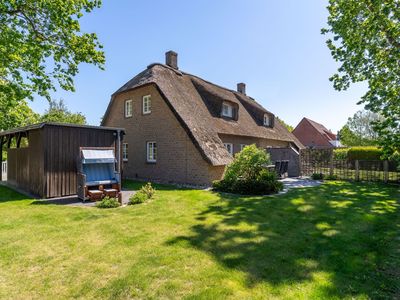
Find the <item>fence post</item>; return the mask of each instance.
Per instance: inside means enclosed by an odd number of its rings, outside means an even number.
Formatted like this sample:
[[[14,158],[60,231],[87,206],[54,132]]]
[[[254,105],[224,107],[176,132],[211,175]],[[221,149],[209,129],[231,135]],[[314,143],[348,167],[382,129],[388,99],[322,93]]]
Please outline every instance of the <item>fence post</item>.
[[[333,151],[331,154],[329,168],[329,173],[331,177],[332,178],[334,174],[334,170],[333,155]]]
[[[355,163],[355,180],[358,181],[360,180],[360,175],[359,170],[360,172],[359,167],[359,160],[356,160]]]
[[[387,183],[389,179],[389,163],[386,159],[383,163],[384,175],[384,182]]]

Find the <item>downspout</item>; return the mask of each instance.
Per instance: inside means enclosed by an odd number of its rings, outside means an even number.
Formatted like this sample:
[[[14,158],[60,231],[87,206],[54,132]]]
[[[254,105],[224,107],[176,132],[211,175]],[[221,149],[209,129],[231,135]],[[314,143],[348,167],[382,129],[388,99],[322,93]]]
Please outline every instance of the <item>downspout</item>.
[[[123,176],[121,174],[121,143],[120,134],[120,130],[117,130],[117,140],[118,156],[118,170],[119,176]]]

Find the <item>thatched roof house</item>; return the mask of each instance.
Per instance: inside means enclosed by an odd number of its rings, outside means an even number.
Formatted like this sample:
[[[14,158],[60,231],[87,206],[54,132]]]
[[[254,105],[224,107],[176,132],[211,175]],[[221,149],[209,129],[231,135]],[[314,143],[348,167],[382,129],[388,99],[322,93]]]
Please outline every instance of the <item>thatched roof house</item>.
[[[136,157],[139,153],[133,150],[132,146],[151,140],[157,139],[157,135],[172,135],[171,138],[178,141],[167,124],[177,122],[204,161],[203,167],[207,169],[224,166],[232,161],[232,154],[239,151],[242,146],[246,144],[255,143],[261,147],[291,147],[298,149],[302,147],[301,143],[277,120],[273,114],[245,94],[245,84],[238,84],[238,91],[230,90],[211,83],[196,76],[180,71],[177,65],[177,54],[171,51],[166,54],[167,64],[151,64],[143,71],[131,79],[113,94],[101,125],[112,126],[122,126],[126,128],[127,134],[125,139],[129,145],[129,159],[126,164],[125,173],[131,177],[141,177],[163,179],[166,171],[159,168],[157,172],[147,172],[144,163],[148,157],[148,153],[143,157]],[[165,157],[176,155],[176,150],[157,141],[158,156],[157,163],[161,164],[161,155],[168,153]],[[195,168],[190,175],[184,170],[187,174],[172,175],[171,181],[187,183],[199,169]],[[211,179],[216,179],[222,174],[223,168],[219,168],[216,176],[202,175],[194,183],[209,183]],[[184,165],[188,164],[187,160],[193,160],[193,156],[188,156],[189,151],[192,155],[193,148],[179,155],[186,156],[186,162],[179,162]],[[147,110],[148,99],[151,99],[151,114],[144,113],[144,105]],[[144,130],[134,130],[129,134],[132,127],[142,126]],[[165,168],[180,169],[175,166],[165,164]],[[152,124],[145,125],[142,121],[148,121],[152,118]],[[162,117],[163,123],[159,120],[163,114],[169,116]],[[157,169],[153,163],[150,168]],[[156,102],[164,102],[158,106]],[[154,173],[158,175],[149,176]]]

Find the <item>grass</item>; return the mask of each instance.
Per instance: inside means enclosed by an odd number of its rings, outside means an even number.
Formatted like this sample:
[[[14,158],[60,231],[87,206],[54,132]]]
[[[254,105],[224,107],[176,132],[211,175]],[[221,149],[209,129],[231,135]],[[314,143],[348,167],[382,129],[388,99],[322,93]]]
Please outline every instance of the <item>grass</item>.
[[[158,186],[154,199],[145,204],[106,210],[55,205],[45,205],[0,186],[0,298],[36,299],[89,298],[154,298],[217,299],[221,298],[244,299],[342,299],[395,298],[400,296],[400,215],[398,187],[367,183],[328,182],[318,187],[293,190],[286,194],[268,197],[241,197],[188,189],[179,190],[169,186]],[[141,183],[127,182],[126,186],[137,189]]]

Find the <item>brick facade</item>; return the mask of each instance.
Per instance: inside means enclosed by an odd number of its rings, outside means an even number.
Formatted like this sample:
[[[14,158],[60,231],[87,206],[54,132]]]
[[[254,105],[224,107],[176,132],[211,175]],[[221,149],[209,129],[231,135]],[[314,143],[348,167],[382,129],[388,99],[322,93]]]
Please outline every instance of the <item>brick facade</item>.
[[[104,123],[105,126],[125,127],[126,133],[123,143],[128,143],[128,158],[123,167],[123,177],[133,179],[147,179],[156,180],[168,183],[181,183],[199,185],[208,185],[213,181],[222,177],[224,170],[224,166],[212,166],[204,159],[154,85],[148,85],[117,95],[113,105]],[[157,143],[157,163],[148,163],[146,158],[146,144],[149,140]],[[142,98],[146,95],[151,95],[151,114],[142,114]],[[124,110],[125,100],[133,100],[133,116],[125,119]]]
[[[256,138],[243,136],[228,135],[224,134],[219,134],[219,136],[223,142],[224,143],[231,143],[233,146],[233,153],[235,154],[241,151],[241,145],[247,145],[256,144],[257,147],[262,148],[276,147],[281,148],[287,147],[289,146],[288,142],[284,141],[273,140]]]
[[[326,134],[321,134],[321,132],[316,129],[307,119],[303,119],[296,127],[292,132],[303,145],[309,148],[331,148],[333,147],[329,140],[326,136]]]

